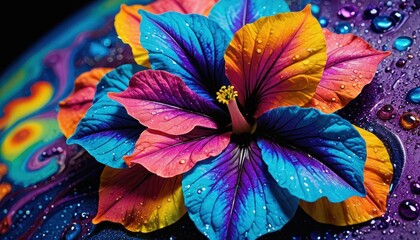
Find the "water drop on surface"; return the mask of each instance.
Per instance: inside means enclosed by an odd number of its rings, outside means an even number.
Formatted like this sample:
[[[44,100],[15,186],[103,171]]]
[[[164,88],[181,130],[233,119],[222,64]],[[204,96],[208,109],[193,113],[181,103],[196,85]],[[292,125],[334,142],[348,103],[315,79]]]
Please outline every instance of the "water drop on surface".
[[[419,182],[414,181],[410,183],[410,188],[412,192],[413,193],[417,195],[419,195],[420,193],[420,182]]]
[[[374,18],[379,15],[379,9],[377,8],[368,8],[364,11],[363,16],[363,18],[366,20],[370,20]]]
[[[406,220],[415,220],[420,214],[419,205],[416,201],[409,199],[402,201],[399,206],[399,212],[400,216]]]
[[[413,39],[409,37],[405,36],[401,36],[401,37],[396,38],[394,42],[393,47],[399,51],[404,51],[413,44]]]
[[[77,223],[72,223],[68,229],[67,227],[63,234],[64,239],[69,240],[71,240],[78,239],[80,234],[82,230],[82,229],[81,225]]]
[[[418,87],[411,89],[407,94],[406,99],[408,102],[413,103],[419,104],[420,102],[420,87]]]
[[[384,33],[392,29],[395,25],[395,23],[392,18],[391,18],[387,16],[377,16],[372,20],[371,25],[372,30],[376,32],[377,33]]]
[[[352,29],[352,28],[350,24],[351,23],[345,22],[341,22],[337,24],[334,27],[334,32],[339,34],[343,34],[350,33]]]
[[[382,120],[389,120],[394,112],[394,107],[392,105],[388,104],[385,104],[377,113],[377,117],[381,119]]]
[[[400,119],[400,124],[404,129],[409,130],[413,129],[419,126],[420,122],[420,118],[414,113],[411,112],[407,112],[403,114]]]
[[[401,58],[396,62],[396,66],[400,68],[405,66],[405,65],[407,62],[407,60],[402,58]]]
[[[322,28],[324,28],[328,26],[329,19],[325,17],[323,17],[321,16],[318,20]]]
[[[344,5],[342,8],[341,7],[337,13],[340,18],[345,19],[345,20],[350,19],[354,17],[358,14],[358,8],[354,5]]]

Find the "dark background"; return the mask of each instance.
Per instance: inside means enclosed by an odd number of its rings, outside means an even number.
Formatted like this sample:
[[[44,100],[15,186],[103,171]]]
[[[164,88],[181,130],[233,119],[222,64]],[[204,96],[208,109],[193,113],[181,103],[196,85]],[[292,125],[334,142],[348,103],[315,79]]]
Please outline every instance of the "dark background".
[[[0,76],[16,61],[38,41],[45,35],[57,27],[63,22],[77,12],[95,1],[91,0],[78,0],[56,1],[52,2],[46,1],[29,1],[25,2],[16,0],[9,0],[1,7],[0,16],[0,37],[1,41],[0,46]]]

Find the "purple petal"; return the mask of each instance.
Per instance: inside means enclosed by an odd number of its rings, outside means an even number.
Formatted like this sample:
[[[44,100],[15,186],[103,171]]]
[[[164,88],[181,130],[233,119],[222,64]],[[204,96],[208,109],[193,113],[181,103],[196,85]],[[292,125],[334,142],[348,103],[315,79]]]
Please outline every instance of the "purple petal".
[[[188,15],[181,14],[174,12],[170,12],[159,15],[154,15],[143,11],[139,11],[142,17],[141,28],[141,41],[142,45],[149,53],[149,59],[153,69],[158,70],[164,70],[172,73],[180,77],[184,80],[188,87],[201,96],[211,101],[215,101],[216,92],[220,89],[221,86],[229,84],[225,76],[224,52],[229,42],[229,39],[224,31],[219,27],[217,23],[203,16],[194,14]]]

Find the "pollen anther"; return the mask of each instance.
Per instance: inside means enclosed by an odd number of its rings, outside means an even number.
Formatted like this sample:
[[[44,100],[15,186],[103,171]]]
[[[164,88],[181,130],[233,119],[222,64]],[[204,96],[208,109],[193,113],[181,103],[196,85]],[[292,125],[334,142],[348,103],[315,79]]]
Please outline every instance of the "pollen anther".
[[[218,92],[215,94],[217,94],[216,99],[220,102],[224,104],[228,104],[230,100],[234,100],[238,95],[238,92],[234,90],[234,86],[222,86]]]

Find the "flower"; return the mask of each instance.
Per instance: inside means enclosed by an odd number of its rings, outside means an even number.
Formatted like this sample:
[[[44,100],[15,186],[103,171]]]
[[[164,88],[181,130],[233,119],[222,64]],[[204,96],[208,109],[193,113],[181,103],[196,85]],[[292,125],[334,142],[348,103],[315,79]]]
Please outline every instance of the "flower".
[[[248,1],[260,7],[244,8],[241,1],[236,3],[226,0],[214,5],[208,18],[200,15],[188,15],[172,12],[156,15],[140,10],[140,28],[139,63],[148,66],[148,59],[152,69],[131,65],[124,65],[105,75],[100,82],[92,105],[68,141],[82,146],[99,161],[109,166],[102,173],[99,207],[94,224],[105,220],[119,222],[132,231],[149,232],[172,224],[187,212],[199,230],[211,239],[256,238],[271,231],[279,230],[292,218],[299,205],[314,218],[322,222],[344,225],[358,223],[336,215],[349,201],[362,202],[366,207],[359,222],[368,220],[384,211],[392,170],[386,149],[379,139],[372,134],[356,127],[336,114],[329,114],[343,107],[360,93],[362,86],[371,81],[377,64],[389,54],[372,49],[363,39],[350,35],[337,35],[322,29],[311,14],[309,5],[302,12],[281,13],[289,10],[282,0],[270,7],[262,8],[263,1]],[[314,206],[326,209],[321,213],[313,212]],[[379,163],[379,170],[364,167]]]

